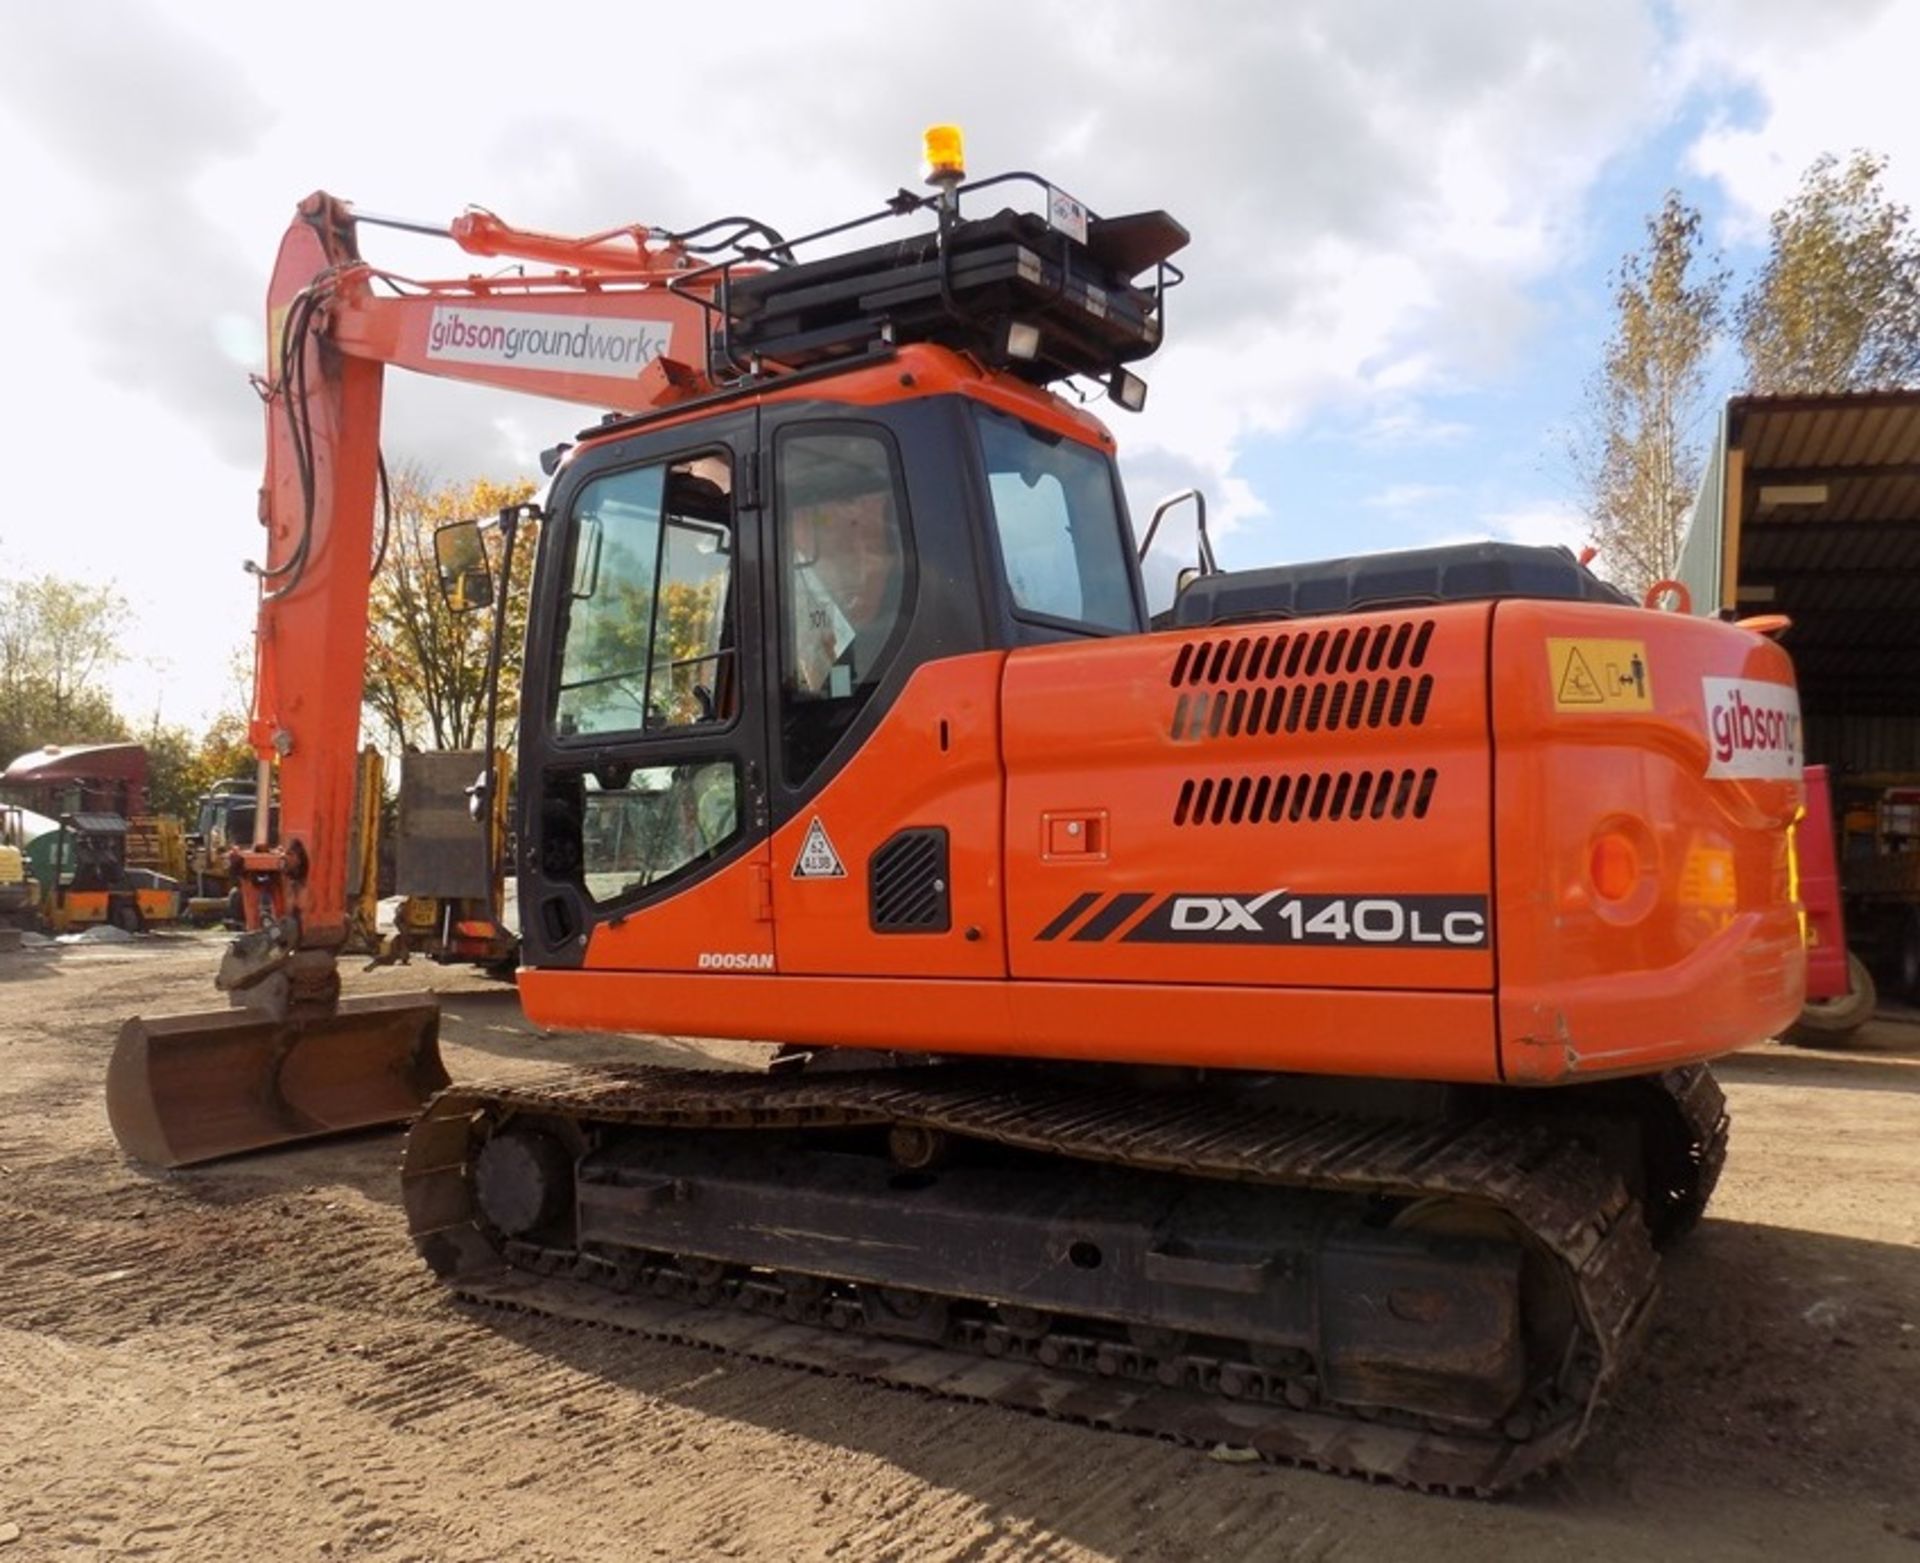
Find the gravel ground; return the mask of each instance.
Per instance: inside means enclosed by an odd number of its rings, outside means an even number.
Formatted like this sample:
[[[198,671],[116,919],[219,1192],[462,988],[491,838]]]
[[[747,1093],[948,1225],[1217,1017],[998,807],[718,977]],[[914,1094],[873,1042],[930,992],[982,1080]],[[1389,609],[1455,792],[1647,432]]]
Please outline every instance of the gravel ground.
[[[1815,1055],[1766,1044],[1723,1063],[1736,1128],[1728,1171],[1708,1221],[1671,1259],[1649,1358],[1570,1471],[1500,1504],[1433,1499],[1310,1473],[1216,1462],[1188,1450],[461,1306],[440,1293],[413,1255],[397,1203],[397,1135],[377,1133],[187,1173],[151,1175],[123,1163],[105,1125],[100,1083],[119,1019],[205,1006],[219,942],[185,936],[0,954],[0,1563],[42,1558],[271,1559],[1082,1559],[1843,1557],[1920,1559],[1920,1015],[1876,1021],[1848,1051]],[[541,1067],[557,1058],[742,1056],[721,1044],[538,1037],[499,986],[431,968],[350,976],[350,991],[442,990],[446,1058],[456,1078]]]

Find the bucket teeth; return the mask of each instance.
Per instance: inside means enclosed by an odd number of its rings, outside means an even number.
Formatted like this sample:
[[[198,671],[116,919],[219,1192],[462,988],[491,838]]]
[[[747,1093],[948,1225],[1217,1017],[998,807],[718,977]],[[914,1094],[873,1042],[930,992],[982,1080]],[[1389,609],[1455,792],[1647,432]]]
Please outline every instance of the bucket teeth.
[[[180,1167],[299,1141],[411,1120],[449,1080],[438,1051],[438,1005],[428,995],[388,995],[347,1000],[325,1017],[282,1022],[247,1008],[127,1021],[119,1033],[108,1073],[107,1114],[120,1147],[133,1160],[164,1168]]]

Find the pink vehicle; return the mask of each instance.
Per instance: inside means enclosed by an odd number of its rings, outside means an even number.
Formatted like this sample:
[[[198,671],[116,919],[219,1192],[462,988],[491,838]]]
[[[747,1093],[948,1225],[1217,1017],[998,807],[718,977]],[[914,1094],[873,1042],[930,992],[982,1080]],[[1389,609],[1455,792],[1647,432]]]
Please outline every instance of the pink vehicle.
[[[1796,830],[1800,898],[1805,910],[1807,954],[1806,1006],[1799,1021],[1785,1039],[1808,1045],[1830,1044],[1851,1033],[1872,1016],[1877,997],[1873,980],[1864,962],[1847,951],[1840,876],[1834,842],[1832,792],[1827,766],[1811,764],[1805,771],[1807,813]]]

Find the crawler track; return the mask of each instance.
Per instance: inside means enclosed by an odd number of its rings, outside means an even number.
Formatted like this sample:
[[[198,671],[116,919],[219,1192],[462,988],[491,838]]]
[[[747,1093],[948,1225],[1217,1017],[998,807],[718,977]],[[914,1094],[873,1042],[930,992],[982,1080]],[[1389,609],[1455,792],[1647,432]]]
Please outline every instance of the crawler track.
[[[1632,1083],[1647,1104],[1640,1109],[1655,1140],[1647,1206],[1656,1244],[1662,1245],[1682,1237],[1697,1224],[1709,1202],[1724,1167],[1730,1128],[1724,1094],[1708,1066],[1698,1065]]]
[[[977,1068],[942,1068],[804,1077],[632,1070],[508,1085],[459,1086],[437,1097],[407,1140],[404,1200],[416,1244],[432,1269],[459,1295],[486,1304],[574,1318],[746,1356],[1195,1444],[1231,1443],[1279,1460],[1434,1491],[1494,1495],[1555,1467],[1570,1454],[1635,1351],[1656,1292],[1657,1261],[1648,1222],[1617,1171],[1559,1126],[1509,1113],[1419,1123],[1300,1112],[1241,1101],[1033,1080],[1015,1084]],[[1443,1200],[1496,1209],[1562,1282],[1576,1317],[1566,1353],[1518,1411],[1487,1427],[1343,1407],[1320,1396],[1311,1367],[1277,1368],[1216,1339],[1155,1351],[1080,1319],[1053,1317],[1040,1329],[1008,1329],[985,1300],[958,1293],[942,1299],[938,1338],[905,1339],[875,1324],[853,1289],[831,1279],[691,1262],[665,1253],[505,1238],[481,1214],[470,1169],[487,1137],[516,1116],[577,1125],[584,1140],[631,1131],[676,1134],[911,1128],[1082,1162],[1395,1202]],[[1717,1089],[1702,1069],[1653,1081],[1681,1128],[1661,1183],[1648,1191],[1656,1225],[1676,1231],[1697,1215],[1716,1177],[1726,1129]]]

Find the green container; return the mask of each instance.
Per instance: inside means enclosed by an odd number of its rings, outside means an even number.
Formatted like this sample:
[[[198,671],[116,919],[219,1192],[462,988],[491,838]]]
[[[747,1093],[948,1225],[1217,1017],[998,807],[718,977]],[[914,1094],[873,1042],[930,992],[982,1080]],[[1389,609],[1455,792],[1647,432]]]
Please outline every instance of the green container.
[[[56,847],[61,833],[57,828],[29,838],[24,849],[26,872],[41,885],[43,892],[51,887]],[[73,848],[70,840],[66,847],[62,866],[64,878],[70,879],[73,871],[72,854]]]

